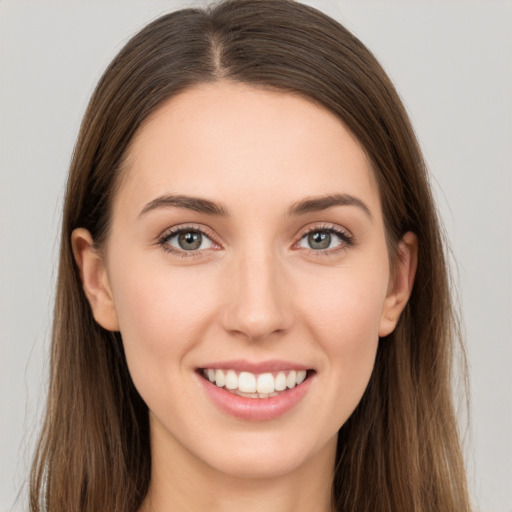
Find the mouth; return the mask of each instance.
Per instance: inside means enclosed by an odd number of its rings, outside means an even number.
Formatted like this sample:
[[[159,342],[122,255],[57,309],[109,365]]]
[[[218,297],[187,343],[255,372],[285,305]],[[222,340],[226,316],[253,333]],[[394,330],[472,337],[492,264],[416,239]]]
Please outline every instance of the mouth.
[[[197,371],[201,377],[213,384],[218,388],[225,390],[231,394],[245,398],[256,399],[268,399],[277,397],[301,385],[304,381],[312,376],[315,370],[294,369],[260,373],[254,373],[247,371],[240,371],[233,369],[209,368],[202,368]]]
[[[313,387],[317,371],[299,363],[294,363],[281,360],[270,360],[259,362],[244,360],[231,360],[206,363],[195,371],[198,380],[205,394],[220,411],[233,417],[246,421],[258,421],[276,420],[282,416],[292,414],[297,410],[306,411],[300,405]]]

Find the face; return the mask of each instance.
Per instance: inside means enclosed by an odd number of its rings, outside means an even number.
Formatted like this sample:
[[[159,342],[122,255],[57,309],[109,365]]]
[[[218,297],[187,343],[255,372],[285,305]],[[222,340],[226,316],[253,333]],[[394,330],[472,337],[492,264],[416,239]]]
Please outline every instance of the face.
[[[167,457],[229,475],[254,476],[279,476],[320,460],[333,462],[337,432],[358,404],[370,378],[380,336],[390,333],[406,300],[410,272],[406,250],[403,269],[391,278],[379,193],[363,149],[331,112],[297,96],[222,82],[194,87],[168,101],[142,126],[132,144],[122,182],[115,198],[110,236],[100,258],[83,242],[88,235],[79,231],[74,234],[75,253],[96,319],[107,329],[120,330],[132,379],[149,409],[154,460]]]

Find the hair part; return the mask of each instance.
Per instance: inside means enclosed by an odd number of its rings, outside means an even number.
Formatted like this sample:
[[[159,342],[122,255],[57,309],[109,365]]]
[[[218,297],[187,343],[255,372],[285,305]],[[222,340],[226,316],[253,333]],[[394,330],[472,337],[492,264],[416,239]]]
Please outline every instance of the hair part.
[[[120,334],[108,332],[96,324],[83,291],[71,247],[71,232],[79,226],[88,229],[99,248],[108,237],[112,206],[133,137],[143,124],[166,100],[197,84],[226,80],[302,95],[332,111],[362,145],[371,163],[379,189],[390,255],[396,254],[399,241],[406,231],[413,231],[419,239],[418,269],[413,292],[394,332],[380,341],[373,374],[359,406],[339,431],[333,499],[337,510],[347,512],[395,512],[401,510],[428,512],[470,511],[469,501],[452,400],[450,381],[453,345],[456,333],[442,238],[425,165],[408,117],[390,80],[367,48],[341,25],[315,9],[289,0],[227,0],[205,10],[186,9],[160,17],[131,39],[106,70],[94,93],[83,120],[70,167],[64,210],[50,362],[50,387],[46,416],[31,475],[30,511],[137,511],[147,492],[151,475],[148,409],[130,379]]]

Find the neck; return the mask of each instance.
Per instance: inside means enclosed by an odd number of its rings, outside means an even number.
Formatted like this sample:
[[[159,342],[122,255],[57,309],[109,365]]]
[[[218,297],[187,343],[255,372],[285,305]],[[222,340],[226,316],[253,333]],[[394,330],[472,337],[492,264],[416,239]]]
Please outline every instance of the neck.
[[[313,510],[320,512],[332,512],[332,481],[335,461],[336,439],[334,438],[319,452],[313,458],[283,475],[253,478],[245,476],[241,477],[223,473],[199,460],[188,452],[168,446],[159,445],[158,450],[152,449],[152,475],[148,494],[139,512],[161,512],[171,510],[175,512],[202,512],[206,510],[213,512],[254,512],[264,510],[268,512],[309,512]]]

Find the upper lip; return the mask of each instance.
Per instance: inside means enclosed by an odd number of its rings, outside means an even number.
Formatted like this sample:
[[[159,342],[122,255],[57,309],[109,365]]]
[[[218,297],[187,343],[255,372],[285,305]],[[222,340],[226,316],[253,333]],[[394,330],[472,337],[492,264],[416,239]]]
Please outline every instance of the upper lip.
[[[274,359],[259,362],[255,362],[246,360],[230,360],[210,362],[200,366],[200,369],[214,369],[242,371],[258,374],[272,372],[294,370],[310,370],[312,368],[303,364],[287,361]]]

